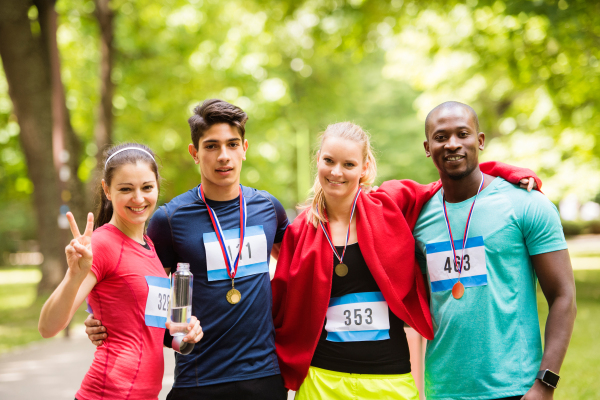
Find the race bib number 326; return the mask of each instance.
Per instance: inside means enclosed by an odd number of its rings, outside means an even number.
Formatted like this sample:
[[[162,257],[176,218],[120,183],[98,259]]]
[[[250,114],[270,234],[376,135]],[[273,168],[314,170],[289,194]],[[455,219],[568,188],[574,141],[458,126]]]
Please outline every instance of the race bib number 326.
[[[162,328],[165,328],[167,319],[170,301],[170,282],[169,278],[150,276],[145,276],[148,286],[148,294],[145,312],[145,321],[147,326]]]
[[[444,242],[431,243],[426,245],[427,261],[427,267],[430,279],[432,292],[437,292],[451,290],[454,284],[458,281],[463,245],[462,240],[454,240],[457,256],[455,264],[450,241]],[[487,285],[487,273],[484,241],[482,236],[468,238],[462,261],[462,273],[460,273],[460,281],[466,287],[470,287]]]

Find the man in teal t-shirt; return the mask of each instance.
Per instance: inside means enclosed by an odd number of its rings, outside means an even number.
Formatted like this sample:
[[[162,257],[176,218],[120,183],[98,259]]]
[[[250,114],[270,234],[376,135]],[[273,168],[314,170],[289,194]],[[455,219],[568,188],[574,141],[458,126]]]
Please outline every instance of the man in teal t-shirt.
[[[431,294],[430,304],[435,338],[427,345],[425,373],[426,396],[428,400],[457,399],[508,399],[545,400],[552,399],[557,377],[568,346],[576,314],[574,278],[558,213],[553,204],[539,192],[528,193],[502,179],[482,174],[478,162],[478,151],[483,149],[485,136],[480,132],[476,114],[468,105],[449,101],[435,108],[427,117],[425,151],[432,158],[439,172],[444,187],[423,208],[414,230],[417,255],[428,283]],[[550,306],[545,336],[546,350],[542,351],[536,300],[536,283],[538,279]],[[462,241],[466,229],[468,233],[464,254]],[[539,370],[545,371],[536,379]],[[451,244],[450,234],[454,242],[454,250]]]

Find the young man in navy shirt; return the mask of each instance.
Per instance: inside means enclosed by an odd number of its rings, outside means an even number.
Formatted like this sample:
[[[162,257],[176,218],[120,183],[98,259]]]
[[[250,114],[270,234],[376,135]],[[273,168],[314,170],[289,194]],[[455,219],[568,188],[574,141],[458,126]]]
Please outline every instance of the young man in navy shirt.
[[[178,262],[189,263],[194,277],[193,312],[202,323],[204,338],[189,355],[176,354],[175,383],[168,396],[168,400],[191,399],[287,399],[287,394],[280,375],[275,349],[271,307],[272,300],[269,275],[269,255],[277,256],[288,221],[282,205],[269,193],[240,185],[240,174],[248,145],[245,134],[246,113],[239,108],[222,100],[211,99],[197,106],[188,121],[191,129],[192,143],[188,151],[201,171],[201,184],[182,194],[157,209],[148,225],[148,234],[167,273],[175,271]],[[99,321],[88,318],[86,332],[97,346],[106,335]],[[166,331],[165,344],[170,346],[171,338]],[[240,232],[244,226],[244,241],[240,243]]]

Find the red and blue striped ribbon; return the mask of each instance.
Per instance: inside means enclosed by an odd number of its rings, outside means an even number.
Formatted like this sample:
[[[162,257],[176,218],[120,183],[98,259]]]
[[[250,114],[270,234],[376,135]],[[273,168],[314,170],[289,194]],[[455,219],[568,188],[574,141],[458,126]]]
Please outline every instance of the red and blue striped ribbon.
[[[353,205],[351,211],[350,220],[347,233],[346,240],[343,251],[341,257],[336,249],[326,228],[322,221],[319,222],[326,238],[334,252],[334,253],[338,259],[340,264],[342,263],[345,253],[349,238],[352,218],[354,213],[358,197],[361,192],[360,186],[357,192],[353,201]],[[317,210],[317,214],[319,214],[318,209]]]
[[[243,196],[241,184],[239,189],[240,197],[240,239],[239,250],[234,263],[232,263],[225,248],[225,241],[222,228],[221,227],[217,216],[214,210],[207,204],[201,184],[198,190],[199,194],[206,206],[219,242],[226,265],[228,274],[232,280],[236,275],[243,246],[245,236],[247,217],[247,211],[245,198]]]
[[[462,272],[462,268],[464,259],[464,252],[466,248],[468,237],[468,233],[470,225],[472,213],[475,203],[484,183],[484,176],[482,172],[482,178],[476,195],[474,200],[472,204],[468,215],[464,234],[463,238],[463,242],[460,265],[459,270],[459,279]],[[448,232],[450,238],[450,242],[454,258],[454,264],[456,268],[456,251],[450,225],[445,202],[445,195],[442,188],[443,208],[444,216]]]

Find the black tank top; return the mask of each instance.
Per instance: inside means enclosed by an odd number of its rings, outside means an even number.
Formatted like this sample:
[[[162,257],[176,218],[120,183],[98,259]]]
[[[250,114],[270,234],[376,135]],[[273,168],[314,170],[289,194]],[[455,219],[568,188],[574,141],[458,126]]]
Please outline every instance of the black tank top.
[[[411,372],[410,355],[403,321],[394,315],[388,307],[389,319],[389,339],[380,340],[352,341],[335,341],[327,340],[326,320],[311,363],[312,366],[329,370],[348,373],[369,374],[403,374]],[[351,294],[364,293],[371,294],[381,292],[363,257],[358,242],[347,246],[346,253],[343,260],[348,267],[348,274],[342,278],[334,272],[330,297],[332,299]],[[364,324],[369,322],[370,315],[373,311],[363,309],[356,311],[352,305],[348,303],[348,310],[342,310],[348,318],[348,322]],[[336,246],[339,254],[343,251],[343,246]],[[340,263],[334,254],[334,265]]]

